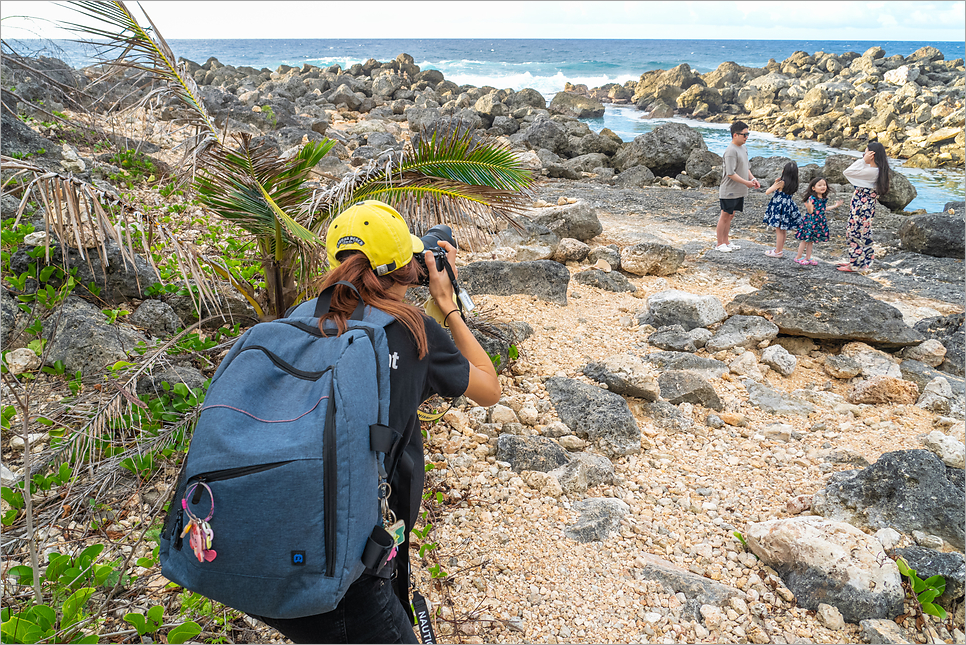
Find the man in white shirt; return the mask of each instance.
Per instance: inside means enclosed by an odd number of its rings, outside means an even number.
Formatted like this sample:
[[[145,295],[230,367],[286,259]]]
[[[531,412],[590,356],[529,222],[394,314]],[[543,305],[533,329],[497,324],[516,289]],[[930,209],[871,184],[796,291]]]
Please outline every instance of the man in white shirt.
[[[737,121],[731,125],[732,141],[723,155],[723,175],[719,190],[719,198],[721,211],[716,230],[717,243],[715,250],[722,252],[729,252],[739,249],[736,245],[729,243],[730,227],[736,211],[743,211],[744,198],[748,193],[748,188],[760,188],[760,184],[750,171],[748,153],[745,147],[749,134],[749,127],[743,122]]]

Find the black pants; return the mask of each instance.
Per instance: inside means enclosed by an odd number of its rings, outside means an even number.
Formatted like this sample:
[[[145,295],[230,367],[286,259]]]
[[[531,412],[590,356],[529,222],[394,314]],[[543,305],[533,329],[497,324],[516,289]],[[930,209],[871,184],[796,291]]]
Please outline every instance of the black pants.
[[[327,613],[292,619],[279,619],[257,616],[252,616],[277,630],[295,643],[419,643],[406,612],[394,592],[390,580],[364,574],[359,580],[352,584],[336,609]]]

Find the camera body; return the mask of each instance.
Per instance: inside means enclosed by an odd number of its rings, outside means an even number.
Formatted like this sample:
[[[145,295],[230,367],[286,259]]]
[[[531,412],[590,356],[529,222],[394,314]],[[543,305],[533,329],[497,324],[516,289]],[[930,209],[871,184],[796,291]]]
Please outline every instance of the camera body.
[[[446,251],[439,246],[439,241],[446,241],[454,247],[456,247],[455,241],[452,235],[452,230],[449,226],[443,225],[438,225],[431,228],[420,238],[424,246],[424,251],[431,251],[435,260],[436,268],[439,272],[445,272],[448,260]],[[416,253],[413,257],[423,269],[421,281],[421,285],[428,286],[429,282],[429,274],[426,266],[425,259],[422,253]]]

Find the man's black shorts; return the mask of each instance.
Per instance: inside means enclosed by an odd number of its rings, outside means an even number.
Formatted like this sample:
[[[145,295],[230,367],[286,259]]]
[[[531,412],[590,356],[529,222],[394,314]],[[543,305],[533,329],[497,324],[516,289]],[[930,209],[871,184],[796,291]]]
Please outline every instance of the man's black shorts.
[[[729,199],[719,199],[720,207],[722,211],[732,215],[737,211],[743,212],[744,196],[739,198]]]

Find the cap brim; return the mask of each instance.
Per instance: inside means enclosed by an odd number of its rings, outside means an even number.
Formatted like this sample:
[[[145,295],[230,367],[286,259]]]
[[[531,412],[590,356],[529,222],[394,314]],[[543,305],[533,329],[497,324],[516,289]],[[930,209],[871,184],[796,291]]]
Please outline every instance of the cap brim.
[[[422,240],[418,237],[414,235],[410,234],[412,240],[413,254],[422,253],[425,251],[424,246]]]

